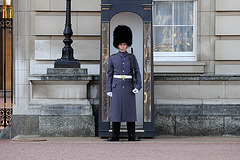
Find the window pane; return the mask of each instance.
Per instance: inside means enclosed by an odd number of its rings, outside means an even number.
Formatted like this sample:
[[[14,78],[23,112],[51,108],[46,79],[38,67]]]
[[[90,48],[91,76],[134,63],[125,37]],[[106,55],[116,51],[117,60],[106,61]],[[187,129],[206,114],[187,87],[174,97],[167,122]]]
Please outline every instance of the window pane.
[[[156,2],[154,8],[154,20],[153,20],[155,25],[172,25],[172,2]]]
[[[174,51],[179,52],[192,52],[193,50],[193,27],[174,27]]]
[[[172,27],[155,27],[154,30],[154,52],[172,52]]]
[[[10,5],[10,0],[6,0],[6,4],[9,5]],[[3,0],[0,0],[0,5],[3,5]]]
[[[175,25],[193,25],[193,2],[175,2],[174,5],[174,21]]]

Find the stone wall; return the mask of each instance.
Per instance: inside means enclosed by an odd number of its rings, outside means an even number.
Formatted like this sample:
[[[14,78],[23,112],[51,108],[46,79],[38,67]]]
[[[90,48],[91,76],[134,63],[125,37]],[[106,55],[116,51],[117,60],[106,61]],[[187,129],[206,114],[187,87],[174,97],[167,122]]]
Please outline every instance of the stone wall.
[[[240,83],[240,76],[214,75],[155,75],[155,123],[156,135],[166,135],[189,136],[212,136],[229,134],[234,135],[239,135],[240,126],[238,122],[240,115],[240,101],[238,97],[240,97],[240,93],[238,92]]]
[[[63,136],[65,137],[88,136],[88,137],[95,136],[95,125],[96,121],[93,114],[93,108],[91,104],[88,99],[88,89],[87,85],[92,79],[92,75],[86,74],[88,70],[77,68],[56,68],[52,69],[48,69],[47,74],[39,75],[31,75],[29,79],[31,83],[31,100],[28,106],[26,115],[12,115],[12,132],[11,136],[12,138],[20,134],[34,135],[34,134],[42,136],[54,137]],[[89,99],[93,99],[92,95]],[[95,93],[97,92],[95,89]]]
[[[240,4],[238,0],[216,0],[215,24],[215,36],[219,38],[218,39],[215,43],[215,63],[216,61],[215,69],[215,73],[218,74],[238,74],[240,73],[239,66],[240,55],[238,54],[240,38],[240,33],[238,28],[240,27],[239,18],[240,20]]]
[[[28,76],[35,74],[47,74],[47,68],[53,68],[55,60],[62,57],[62,48],[64,47],[63,40],[64,39],[63,32],[65,25],[66,7],[65,9],[66,1],[64,0],[13,0],[14,10],[14,20],[13,24],[14,38],[13,42],[14,48],[14,69],[15,73],[14,77],[15,89],[14,87],[15,94],[14,109],[13,114],[18,115],[23,115],[27,113],[27,109],[32,96],[31,93],[31,85]],[[77,1],[73,0],[72,3],[72,26],[74,35],[72,39],[74,40],[72,45],[75,51],[74,56],[75,58],[80,60],[82,68],[87,68],[89,74],[99,74],[100,46],[100,19],[101,15],[100,8],[100,0]]]
[[[65,22],[65,1],[49,0],[14,0],[14,42],[15,92],[14,114],[26,114],[27,107],[31,97],[30,93],[31,89],[28,77],[33,74],[46,74],[48,68],[53,68],[54,61],[61,57],[61,51],[64,45],[62,41],[64,37],[62,34]],[[224,0],[198,0],[197,17],[197,34],[198,38],[197,45],[197,62],[154,62],[154,70],[155,74],[161,73],[168,74],[238,74],[239,70],[238,42],[240,40],[238,30],[230,27],[239,28],[237,22],[239,9],[237,0],[231,0],[231,2]],[[100,46],[100,29],[101,13],[100,0],[94,0],[84,1],[80,0],[78,1],[72,1],[72,25],[74,34],[73,39],[74,57],[80,60],[82,68],[88,68],[88,74],[99,74]],[[230,31],[233,33],[228,33]]]
[[[155,82],[155,106],[156,110],[155,115],[156,135],[209,135],[238,134],[239,128],[238,122],[239,118],[239,79],[240,67],[239,63],[240,57],[238,53],[240,37],[239,26],[240,5],[239,0],[198,0],[198,20],[197,25],[198,35],[197,49],[197,62],[154,62]],[[39,124],[39,117],[33,117],[27,113],[30,105],[30,102],[34,96],[43,96],[40,91],[41,87],[35,88],[31,82],[31,76],[37,74],[39,75],[46,74],[48,68],[52,68],[56,59],[61,57],[61,51],[64,45],[61,41],[65,38],[62,35],[65,22],[65,0],[14,0],[14,63],[14,97],[13,126],[15,122],[16,128],[12,128],[13,133],[26,134],[35,134],[40,132],[31,128],[35,122]],[[99,74],[100,46],[100,21],[101,15],[100,0],[72,0],[72,25],[74,34],[73,38],[74,42],[72,46],[75,50],[74,54],[76,58],[80,60],[82,68],[88,68],[88,74]],[[87,98],[91,104],[95,118],[95,127],[97,136],[99,84],[99,76],[94,76],[87,86]],[[39,125],[34,126],[39,128]]]
[[[31,74],[45,74],[47,68],[53,68],[53,64],[56,59],[61,58],[61,51],[64,46],[63,42],[63,32],[65,25],[65,21],[66,1],[50,0],[46,0],[42,1],[38,0],[34,0],[33,5],[34,17],[33,15],[34,32],[35,38],[34,42],[35,50],[35,54],[31,62],[32,67],[30,71]],[[74,58],[75,58],[81,61],[82,67],[87,68],[90,74],[99,72],[100,48],[100,27],[101,15],[100,0],[91,0],[85,1],[81,0],[79,1],[72,0],[72,21],[73,37],[72,36],[73,42],[72,46],[74,50]]]
[[[240,83],[240,75],[199,75],[163,75],[155,74],[154,79],[154,88],[155,94],[154,98],[155,112],[155,136],[167,135],[182,136],[210,136],[233,135],[239,135],[240,125],[238,122],[240,118],[240,101],[238,97],[240,97],[239,89]],[[88,85],[88,98],[93,107],[96,126],[96,136],[98,129],[98,118],[99,86],[99,76],[95,75],[92,80]]]
[[[167,135],[182,136],[208,136],[231,135],[239,135],[240,126],[238,122],[240,118],[240,103],[239,96],[240,76],[231,76],[201,75],[154,75],[155,101],[155,136]],[[13,116],[13,125],[17,127],[12,129],[12,136],[15,136],[19,134],[39,134],[40,129],[42,137],[43,135],[53,136],[51,130],[41,129],[41,124],[46,124],[38,122],[45,120],[43,115],[41,119],[39,116],[24,115]],[[88,99],[91,104],[93,111],[93,118],[95,119],[87,120],[91,117],[85,117],[86,119],[82,122],[96,123],[86,126],[86,129],[95,125],[95,128],[91,128],[91,133],[86,132],[83,130],[74,136],[98,136],[99,92],[99,76],[95,75],[89,83],[87,88],[88,92]],[[64,129],[64,124],[61,128],[66,134],[69,126]],[[77,121],[80,119],[72,117],[71,121]],[[58,116],[53,116],[52,119],[58,119]],[[55,136],[65,136],[56,134]]]

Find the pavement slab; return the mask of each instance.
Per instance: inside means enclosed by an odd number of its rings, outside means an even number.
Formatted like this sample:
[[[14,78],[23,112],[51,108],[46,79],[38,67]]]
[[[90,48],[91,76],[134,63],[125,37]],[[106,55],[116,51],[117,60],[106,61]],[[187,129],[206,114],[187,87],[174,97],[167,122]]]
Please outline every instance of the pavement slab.
[[[18,136],[11,140],[0,140],[1,155],[0,160],[7,160],[11,159],[16,160],[57,160],[97,160],[101,159],[106,160],[158,160],[240,160],[240,137],[234,137],[230,136],[222,137],[156,137],[153,139],[146,139],[144,138],[137,142],[130,142],[126,139],[122,139],[118,142],[108,142],[107,140],[96,137],[49,137],[27,136]]]

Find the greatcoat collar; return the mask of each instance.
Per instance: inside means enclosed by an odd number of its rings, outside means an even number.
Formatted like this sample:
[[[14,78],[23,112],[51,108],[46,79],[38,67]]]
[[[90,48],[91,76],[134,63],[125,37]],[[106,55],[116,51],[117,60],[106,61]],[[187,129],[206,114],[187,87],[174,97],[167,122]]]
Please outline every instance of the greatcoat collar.
[[[124,57],[128,56],[128,52],[127,51],[125,52],[120,52],[120,51],[116,54],[122,57]]]

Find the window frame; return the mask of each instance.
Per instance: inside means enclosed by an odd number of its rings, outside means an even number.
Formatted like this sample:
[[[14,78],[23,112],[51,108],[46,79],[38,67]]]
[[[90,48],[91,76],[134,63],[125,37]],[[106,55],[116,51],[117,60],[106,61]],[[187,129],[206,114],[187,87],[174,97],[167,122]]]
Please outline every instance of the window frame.
[[[153,7],[155,7],[155,2],[178,2],[183,1],[181,2],[188,1],[192,1],[193,3],[193,25],[174,25],[176,24],[168,25],[155,25],[153,22],[153,34],[155,34],[154,31],[154,27],[163,26],[168,26],[173,28],[177,26],[179,27],[180,26],[193,26],[193,51],[191,52],[157,52],[153,51],[153,55],[154,61],[197,61],[197,1],[195,0],[175,0],[170,1],[164,0],[153,0]],[[174,10],[173,8],[172,15],[174,15]],[[154,8],[153,11],[153,16],[155,16],[154,13]],[[174,40],[175,39],[172,39],[172,43]],[[174,7],[174,3],[172,6]],[[174,17],[173,20],[171,21],[174,21]],[[154,39],[153,42],[154,44]]]

